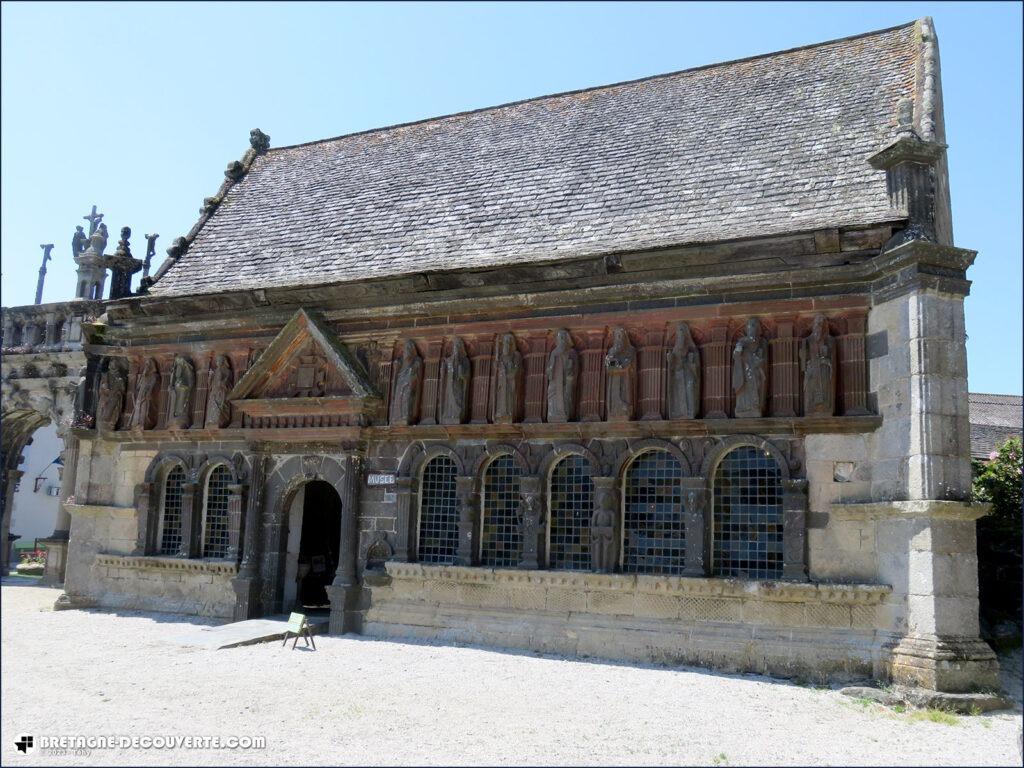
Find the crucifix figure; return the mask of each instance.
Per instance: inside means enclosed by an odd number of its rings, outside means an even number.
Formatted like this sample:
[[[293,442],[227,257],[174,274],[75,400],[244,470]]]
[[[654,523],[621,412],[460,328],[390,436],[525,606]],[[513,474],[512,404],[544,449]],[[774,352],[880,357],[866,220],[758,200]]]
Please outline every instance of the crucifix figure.
[[[83,219],[89,221],[89,236],[91,237],[96,231],[103,217],[103,213],[97,213],[96,205],[92,205],[91,213],[83,217]]]
[[[39,274],[35,298],[35,304],[41,304],[42,294],[45,278],[47,270],[46,265],[48,261],[52,258],[50,254],[54,246],[53,244],[41,244],[40,247],[43,251],[43,259],[42,264],[39,270]]]
[[[155,254],[155,245],[156,239],[160,236],[157,234],[145,234],[144,236],[147,241],[147,249],[143,265],[143,272],[142,277],[148,277],[152,259]]]

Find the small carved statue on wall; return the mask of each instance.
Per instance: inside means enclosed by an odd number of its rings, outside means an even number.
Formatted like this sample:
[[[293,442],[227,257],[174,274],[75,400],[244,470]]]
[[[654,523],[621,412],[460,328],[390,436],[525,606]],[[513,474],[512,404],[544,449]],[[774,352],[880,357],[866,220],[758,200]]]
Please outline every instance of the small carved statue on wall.
[[[83,253],[88,246],[89,240],[88,236],[84,232],[82,226],[77,226],[72,241],[73,256],[77,256]]]
[[[391,405],[391,423],[408,425],[413,423],[416,416],[422,378],[422,370],[423,364],[413,341],[408,339],[404,344],[402,354],[399,360],[397,372],[395,376]]]
[[[521,354],[518,350],[515,336],[511,333],[505,333],[501,340],[497,365],[496,386],[494,408],[494,423],[511,423],[517,420],[522,377],[523,359]]]
[[[89,250],[96,255],[103,255],[108,241],[108,231],[105,223],[100,223],[95,233],[91,234],[90,241]]]
[[[603,492],[591,520],[590,539],[591,562],[592,570],[599,573],[610,573],[614,571],[615,565],[616,544],[615,527],[618,505],[618,496],[615,488],[606,488]]]
[[[151,429],[153,425],[151,418],[153,399],[159,380],[159,374],[156,363],[152,358],[148,358],[145,362],[143,369],[139,376],[136,387],[130,428],[144,430]]]
[[[570,421],[575,417],[576,399],[576,386],[579,367],[578,352],[574,349],[572,338],[567,330],[562,329],[556,332],[555,345],[548,357],[546,368],[547,384],[547,422],[559,423]]]
[[[804,415],[813,416],[833,416],[835,407],[835,392],[836,348],[834,339],[830,336],[826,319],[821,315],[814,317],[811,334],[801,342],[799,354],[801,366],[803,370],[804,398]]]
[[[746,324],[745,335],[738,340],[733,351],[732,385],[735,396],[735,416],[739,418],[750,417],[760,417],[764,415],[767,398],[768,385],[768,341],[763,338],[760,323],[756,318],[749,318]]]
[[[106,371],[101,375],[99,391],[97,414],[97,424],[100,429],[106,431],[112,431],[117,428],[117,424],[124,406],[126,390],[126,378],[119,364],[112,360],[108,362]]]
[[[534,569],[538,567],[539,549],[540,536],[543,523],[543,515],[540,488],[523,484],[521,494],[522,502],[520,514],[520,532],[522,539],[522,552],[520,567]]]
[[[633,416],[634,390],[634,372],[636,360],[636,352],[625,329],[621,327],[614,328],[612,345],[605,357],[605,363],[608,375],[607,396],[607,408],[608,420],[630,420]]]
[[[195,384],[195,373],[193,363],[184,356],[178,355],[175,359],[173,365],[170,386],[170,397],[168,427],[181,429],[188,428],[191,424],[191,407],[192,395]]]
[[[443,361],[444,379],[444,395],[441,413],[441,423],[446,424],[462,424],[468,415],[469,388],[471,373],[471,364],[466,352],[464,342],[459,338],[454,338],[449,356]]]
[[[667,352],[667,363],[669,379],[668,386],[668,419],[696,419],[700,405],[701,391],[701,366],[700,353],[693,339],[688,324],[681,322],[676,325],[675,343],[672,349]]]
[[[230,422],[231,408],[227,398],[233,384],[233,374],[230,360],[226,354],[218,354],[211,374],[205,421],[207,427],[225,428]]]

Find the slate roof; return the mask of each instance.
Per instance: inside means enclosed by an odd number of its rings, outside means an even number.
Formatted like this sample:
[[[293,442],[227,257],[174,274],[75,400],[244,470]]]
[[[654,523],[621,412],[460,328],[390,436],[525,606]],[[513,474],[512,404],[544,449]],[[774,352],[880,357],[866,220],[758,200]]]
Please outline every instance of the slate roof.
[[[916,124],[929,109],[917,81],[922,47],[920,21],[888,30],[769,55],[282,148],[260,155],[197,234],[188,251],[151,289],[153,295],[195,294],[247,288],[331,283],[429,271],[482,268],[514,263],[553,261],[608,253],[893,221],[906,217],[889,205],[884,172],[871,169],[866,158],[894,140],[900,99],[914,100]]]
[[[972,457],[986,459],[1008,439],[1015,436],[1020,437],[1024,434],[1024,400],[1021,396],[969,393],[969,414]]]

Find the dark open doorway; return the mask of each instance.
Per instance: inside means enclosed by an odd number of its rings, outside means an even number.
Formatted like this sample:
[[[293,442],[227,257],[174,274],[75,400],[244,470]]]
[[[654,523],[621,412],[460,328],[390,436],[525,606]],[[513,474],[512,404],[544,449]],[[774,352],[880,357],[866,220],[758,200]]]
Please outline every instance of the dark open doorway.
[[[332,583],[337,569],[341,519],[341,501],[333,486],[323,481],[312,481],[305,486],[301,535],[298,562],[298,587],[297,592],[298,604],[308,611],[329,608],[329,599],[325,588]]]

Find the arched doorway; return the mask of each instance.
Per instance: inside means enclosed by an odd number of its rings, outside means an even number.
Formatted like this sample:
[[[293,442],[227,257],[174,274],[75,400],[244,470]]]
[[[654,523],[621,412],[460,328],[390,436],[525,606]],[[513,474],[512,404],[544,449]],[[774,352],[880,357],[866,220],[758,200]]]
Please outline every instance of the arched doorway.
[[[313,480],[301,486],[295,494],[288,511],[288,528],[283,607],[285,611],[297,610],[306,613],[329,610],[329,600],[326,588],[333,582],[339,561],[342,504],[338,493],[330,483],[320,480]]]

